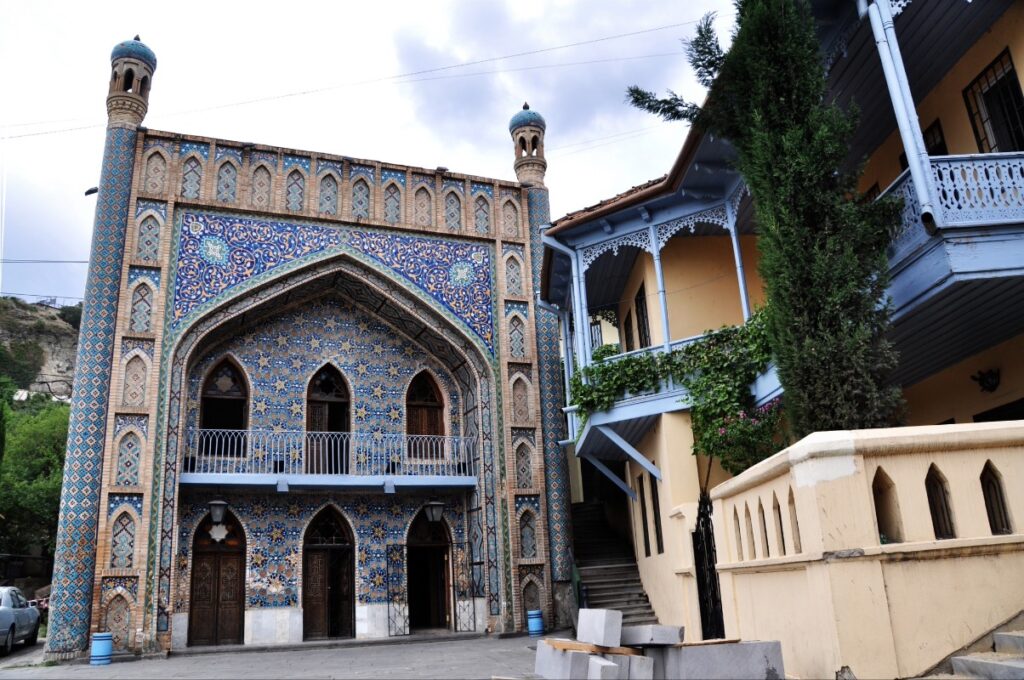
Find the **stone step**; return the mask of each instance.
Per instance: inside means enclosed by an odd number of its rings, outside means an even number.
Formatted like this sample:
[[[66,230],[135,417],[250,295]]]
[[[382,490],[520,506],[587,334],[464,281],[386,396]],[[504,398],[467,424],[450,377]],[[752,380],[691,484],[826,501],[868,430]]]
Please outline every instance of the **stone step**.
[[[601,576],[613,574],[617,575],[622,574],[639,574],[639,571],[635,563],[631,564],[623,562],[621,563],[615,563],[597,566],[598,565],[579,568],[580,576],[585,578],[589,576]]]
[[[614,588],[604,588],[596,589],[587,588],[588,595],[603,598],[632,598],[639,597],[647,599],[646,593],[641,586],[636,586],[631,588],[626,587]]]
[[[1007,631],[994,633],[994,644],[996,652],[1021,655],[1024,655],[1024,631]]]
[[[577,568],[583,573],[590,571],[611,568],[617,568],[628,567],[633,569],[637,569],[637,565],[635,559],[631,556],[626,557],[602,559],[591,563],[582,563]]]
[[[1018,680],[1024,676],[1024,659],[1020,655],[995,652],[983,652],[952,658],[952,666],[955,674],[995,680]]]

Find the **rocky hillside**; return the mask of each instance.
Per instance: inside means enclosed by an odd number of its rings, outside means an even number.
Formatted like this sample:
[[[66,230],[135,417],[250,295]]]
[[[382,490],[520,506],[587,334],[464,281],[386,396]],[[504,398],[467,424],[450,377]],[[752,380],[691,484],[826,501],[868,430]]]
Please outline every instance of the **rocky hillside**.
[[[16,298],[0,298],[0,373],[11,376],[20,387],[64,397],[70,396],[79,331],[64,319],[75,321],[74,308],[67,308],[63,311],[39,304],[30,304]]]

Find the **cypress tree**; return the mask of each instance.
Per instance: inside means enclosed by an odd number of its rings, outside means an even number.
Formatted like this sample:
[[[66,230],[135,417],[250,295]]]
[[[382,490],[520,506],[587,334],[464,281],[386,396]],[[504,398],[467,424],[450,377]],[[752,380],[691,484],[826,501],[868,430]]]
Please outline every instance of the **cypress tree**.
[[[664,99],[633,85],[627,92],[631,104],[669,120],[689,120],[695,127],[728,139],[737,151],[736,169],[743,175],[754,201],[761,257],[760,272],[768,293],[768,332],[785,394],[785,410],[794,435],[801,437],[813,431],[878,427],[893,424],[903,406],[900,390],[889,381],[898,356],[886,337],[892,306],[886,294],[889,279],[886,253],[890,227],[898,222],[899,206],[894,200],[864,201],[855,194],[857,174],[844,169],[849,139],[857,124],[856,111],[844,111],[828,101],[825,76],[813,19],[806,0],[737,0],[737,28],[729,52],[722,51],[713,28],[714,15],[706,15],[685,47],[690,63],[710,93],[701,107],[671,92]]]

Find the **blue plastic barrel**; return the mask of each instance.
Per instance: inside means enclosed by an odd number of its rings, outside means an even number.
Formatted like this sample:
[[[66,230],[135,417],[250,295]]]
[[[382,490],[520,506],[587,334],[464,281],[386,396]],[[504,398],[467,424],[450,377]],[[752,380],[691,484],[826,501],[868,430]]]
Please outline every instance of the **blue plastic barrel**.
[[[530,610],[527,612],[528,620],[528,630],[530,637],[540,638],[543,633],[543,625],[542,610]]]
[[[111,663],[112,647],[112,633],[108,632],[94,633],[92,638],[91,655],[90,665],[107,665]]]

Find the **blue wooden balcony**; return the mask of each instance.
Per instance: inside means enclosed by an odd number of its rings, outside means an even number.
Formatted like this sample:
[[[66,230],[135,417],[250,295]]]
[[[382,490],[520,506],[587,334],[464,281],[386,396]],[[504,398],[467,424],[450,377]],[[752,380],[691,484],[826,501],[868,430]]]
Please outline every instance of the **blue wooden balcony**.
[[[469,488],[477,485],[476,440],[465,437],[369,433],[193,429],[188,432],[188,447],[180,479],[181,484],[273,488],[283,492],[292,489],[338,488],[381,490],[390,493],[403,489],[426,488]]]
[[[891,279],[889,291],[893,302],[893,338],[902,356],[896,379],[902,384],[911,384],[959,360],[1024,331],[1024,152],[1008,153],[930,157],[930,168],[939,221],[935,233],[929,233],[921,222],[917,194],[909,172],[905,172],[882,194],[900,197],[904,203],[903,218],[894,231],[889,256]]]

